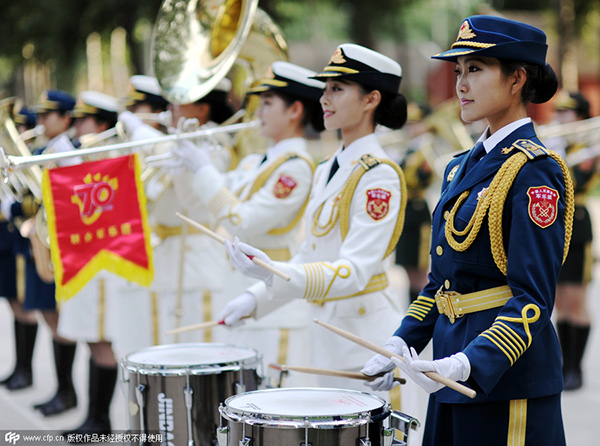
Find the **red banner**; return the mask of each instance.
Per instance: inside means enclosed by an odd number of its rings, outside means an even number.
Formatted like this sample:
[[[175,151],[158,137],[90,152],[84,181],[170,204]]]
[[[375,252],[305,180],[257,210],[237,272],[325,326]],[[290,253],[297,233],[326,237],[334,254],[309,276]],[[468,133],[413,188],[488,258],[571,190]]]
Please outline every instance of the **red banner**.
[[[76,294],[102,268],[144,286],[149,286],[153,279],[152,252],[150,247],[145,198],[137,154],[117,158],[88,162],[77,165],[44,170],[43,195],[48,221],[52,259],[55,273],[56,301],[64,301]]]

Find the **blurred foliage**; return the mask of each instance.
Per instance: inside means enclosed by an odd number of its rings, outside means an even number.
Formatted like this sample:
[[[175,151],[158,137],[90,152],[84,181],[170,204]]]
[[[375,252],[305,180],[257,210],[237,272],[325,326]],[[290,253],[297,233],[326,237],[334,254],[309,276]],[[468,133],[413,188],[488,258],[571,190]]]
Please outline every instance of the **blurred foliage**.
[[[143,56],[138,53],[139,43],[133,38],[135,27],[139,20],[144,18],[153,22],[162,0],[47,0],[42,2],[38,0],[22,0],[14,2],[4,2],[2,9],[2,25],[0,29],[0,57],[14,68],[23,60],[23,48],[28,44],[33,44],[33,57],[40,62],[54,61],[58,88],[67,88],[73,81],[74,71],[80,57],[84,55],[87,35],[96,31],[103,37],[108,37],[115,27],[123,27],[127,32],[132,64],[137,68],[141,67]]]
[[[15,2],[4,2],[2,9],[2,26],[0,30],[0,90],[4,87],[10,90],[18,73],[17,69],[29,55],[38,62],[51,62],[53,80],[58,88],[72,89],[78,72],[85,63],[86,38],[93,32],[99,33],[103,42],[108,42],[112,31],[117,27],[125,28],[127,34],[128,58],[131,73],[143,73],[148,56],[150,34],[157,13],[163,0],[22,0]],[[314,43],[332,41],[350,41],[371,47],[382,41],[389,42],[399,47],[402,43],[429,42],[444,47],[456,37],[456,25],[466,16],[477,12],[480,6],[501,10],[559,10],[559,4],[572,1],[577,20],[583,22],[577,28],[578,32],[586,28],[584,21],[589,11],[598,6],[599,0],[423,0],[260,0],[259,6],[269,13],[280,27],[288,41],[304,41]]]

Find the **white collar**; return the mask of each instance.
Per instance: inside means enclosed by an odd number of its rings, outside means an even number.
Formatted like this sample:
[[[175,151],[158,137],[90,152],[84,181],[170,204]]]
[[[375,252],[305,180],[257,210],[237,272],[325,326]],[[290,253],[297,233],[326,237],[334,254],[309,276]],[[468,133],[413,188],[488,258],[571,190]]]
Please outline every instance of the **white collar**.
[[[501,141],[517,129],[531,122],[531,118],[527,117],[528,118],[523,118],[513,122],[503,127],[497,131],[492,135],[488,137],[489,127],[486,128],[486,129],[480,137],[477,142],[483,142],[484,147],[487,154]]]
[[[295,151],[304,150],[305,146],[305,139],[301,137],[292,137],[280,141],[266,150],[266,154],[268,159],[272,160],[279,156],[283,154],[291,151]]]
[[[353,141],[345,150],[343,146],[339,148],[335,155],[337,157],[339,165],[341,166],[354,160],[357,159],[357,153],[361,155],[365,146],[371,147],[375,144],[379,147],[379,143],[376,134],[372,133]]]

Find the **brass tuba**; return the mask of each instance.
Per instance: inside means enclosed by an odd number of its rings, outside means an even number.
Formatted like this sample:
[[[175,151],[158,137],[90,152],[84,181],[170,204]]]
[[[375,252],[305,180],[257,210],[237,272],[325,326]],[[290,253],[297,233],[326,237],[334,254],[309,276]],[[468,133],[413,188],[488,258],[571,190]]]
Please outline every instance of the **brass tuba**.
[[[288,60],[288,47],[280,29],[264,11],[257,7],[259,0],[165,0],[162,4],[155,23],[152,44],[152,55],[155,74],[166,98],[172,103],[183,104],[194,102],[209,93],[225,76],[231,80],[232,90],[230,97],[234,106],[238,108],[244,103],[247,91],[267,70],[274,61]],[[245,130],[236,134],[235,155],[243,156],[251,142],[264,145],[265,141],[261,140],[255,130]],[[244,105],[246,112],[241,121],[249,123],[253,118],[258,98],[252,97]]]
[[[177,104],[192,103],[208,94],[228,74],[236,63],[248,68],[248,76],[243,80],[236,79],[232,81],[234,88],[241,83],[248,85],[265,72],[272,62],[279,60],[287,60],[287,45],[279,29],[265,12],[257,8],[258,0],[165,0],[161,6],[155,24],[152,42],[152,54],[155,74],[166,98],[171,102]]]

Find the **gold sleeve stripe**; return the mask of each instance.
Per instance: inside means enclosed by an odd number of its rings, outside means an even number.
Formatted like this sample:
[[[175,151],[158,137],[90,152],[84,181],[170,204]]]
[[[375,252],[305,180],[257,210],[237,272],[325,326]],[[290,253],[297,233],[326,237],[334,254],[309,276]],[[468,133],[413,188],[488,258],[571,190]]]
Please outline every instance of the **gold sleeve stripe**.
[[[409,307],[407,311],[406,316],[411,316],[415,318],[420,321],[424,321],[423,320],[435,305],[435,299],[430,298],[425,296],[419,296]]]
[[[505,342],[508,340],[500,333],[496,333],[493,328],[486,331],[481,335],[491,340],[493,337],[496,341],[496,345],[502,344],[502,351],[508,356],[510,355],[509,359],[510,359],[512,365],[520,356],[518,351],[515,351],[514,345],[509,342]]]
[[[306,277],[305,293],[303,297],[305,299],[310,300],[312,295],[312,287],[313,283],[312,276],[312,269],[310,264],[304,264],[302,265],[305,271]]]
[[[525,331],[528,337],[527,348],[531,345],[532,340],[532,336],[530,331],[529,324],[534,323],[539,319],[541,312],[538,306],[534,304],[527,304],[521,311],[521,318],[508,317],[502,316],[497,318],[497,320],[501,320],[509,322],[522,323]],[[529,309],[534,311],[534,315],[529,318],[528,314]]]
[[[510,336],[514,344],[519,346],[522,353],[526,350],[527,346],[520,336],[511,328],[503,322],[497,321],[492,325],[498,327],[496,328],[501,329],[509,336]]]
[[[526,437],[527,413],[527,399],[523,399],[519,400],[510,400],[509,417],[509,422],[507,440],[507,446],[524,446]]]
[[[209,210],[214,216],[219,217],[224,208],[230,208],[235,205],[239,203],[239,201],[235,195],[230,192],[227,188],[221,188],[209,202],[207,206]]]
[[[325,298],[329,292],[333,284],[333,283],[337,276],[343,279],[350,277],[351,273],[351,268],[346,265],[341,265],[336,268],[331,266],[326,263],[320,262],[320,264],[328,268],[334,272],[332,279],[324,293],[320,298]]]
[[[480,335],[486,338],[496,345],[508,358],[512,366],[516,360],[520,357],[531,344],[532,338],[529,326],[532,323],[536,322],[539,318],[541,312],[538,306],[534,304],[528,304],[521,310],[522,318],[517,318],[502,316],[498,317],[490,329],[486,330]],[[509,325],[500,321],[505,321],[517,323],[522,323],[527,336],[527,344]],[[533,316],[528,316],[529,309],[534,311]]]
[[[323,262],[319,262],[317,263],[308,263],[302,264],[306,274],[307,278],[305,293],[303,298],[312,301],[321,300],[325,298],[329,292],[334,281],[338,276],[344,279],[351,275],[351,270],[349,266],[345,265],[341,265],[335,268]],[[326,280],[325,267],[335,272],[327,288],[325,288],[326,284]]]
[[[487,335],[487,331],[479,335],[480,336],[487,338],[489,340],[494,344],[506,355],[509,360],[511,364],[511,367],[514,363],[514,362],[510,354],[500,345],[491,337]]]

